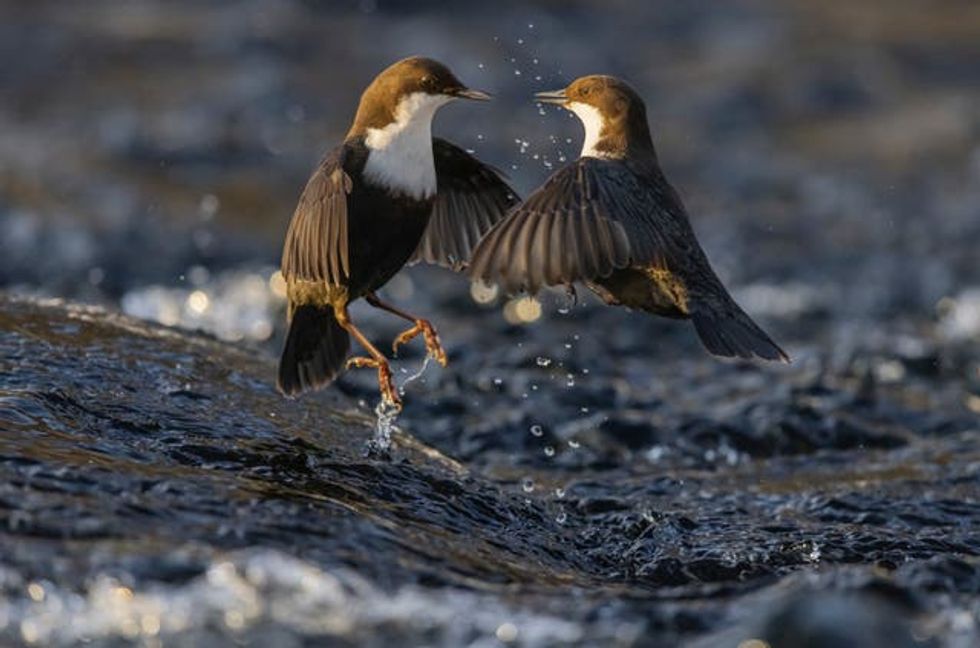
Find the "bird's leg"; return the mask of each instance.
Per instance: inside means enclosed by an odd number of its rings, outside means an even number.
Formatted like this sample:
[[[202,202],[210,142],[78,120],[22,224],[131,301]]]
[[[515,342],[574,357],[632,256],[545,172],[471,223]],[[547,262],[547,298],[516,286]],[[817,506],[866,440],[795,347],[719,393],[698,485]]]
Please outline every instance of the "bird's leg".
[[[397,353],[398,347],[410,341],[419,335],[423,335],[428,354],[432,357],[444,368],[447,364],[447,355],[440,342],[437,332],[429,321],[412,315],[379,299],[376,294],[370,293],[365,296],[365,300],[371,305],[414,323],[414,326],[397,336],[393,343],[393,351]]]
[[[359,356],[348,358],[346,368],[361,368],[365,367],[376,368],[378,372],[379,389],[384,400],[400,410],[402,403],[394,383],[391,368],[388,361],[385,357],[350,320],[346,305],[335,308],[335,315],[340,325],[357,340],[368,353],[370,357]]]

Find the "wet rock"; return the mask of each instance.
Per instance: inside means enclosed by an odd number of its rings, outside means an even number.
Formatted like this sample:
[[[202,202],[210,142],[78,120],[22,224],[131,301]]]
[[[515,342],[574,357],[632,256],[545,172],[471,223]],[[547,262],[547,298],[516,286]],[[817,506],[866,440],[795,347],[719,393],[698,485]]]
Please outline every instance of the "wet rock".
[[[915,640],[905,619],[907,611],[875,596],[854,594],[846,595],[828,593],[803,595],[789,602],[775,612],[766,623],[762,634],[767,644],[773,648],[805,647],[810,648],[912,648],[921,644]]]

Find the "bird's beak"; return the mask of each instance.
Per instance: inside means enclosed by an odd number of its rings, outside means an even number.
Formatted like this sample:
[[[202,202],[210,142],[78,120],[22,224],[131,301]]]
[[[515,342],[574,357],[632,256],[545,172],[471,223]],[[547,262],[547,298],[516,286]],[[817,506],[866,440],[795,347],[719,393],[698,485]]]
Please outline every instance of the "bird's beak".
[[[549,91],[534,93],[535,100],[542,103],[552,104],[562,106],[566,105],[568,100],[565,89]]]
[[[453,92],[453,96],[466,99],[480,101],[487,101],[491,99],[491,95],[483,91],[467,88],[462,88]]]

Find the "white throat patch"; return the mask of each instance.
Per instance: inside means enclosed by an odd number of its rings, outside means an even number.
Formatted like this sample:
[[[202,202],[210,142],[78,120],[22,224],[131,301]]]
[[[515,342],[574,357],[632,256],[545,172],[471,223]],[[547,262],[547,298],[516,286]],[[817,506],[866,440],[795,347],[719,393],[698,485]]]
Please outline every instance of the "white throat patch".
[[[585,136],[580,157],[608,157],[605,153],[599,151],[595,148],[599,141],[604,124],[603,118],[599,110],[593,106],[580,102],[571,102],[567,104],[567,108],[576,114],[582,123],[585,129]]]
[[[370,149],[364,170],[366,179],[385,188],[399,191],[411,197],[421,199],[429,197],[436,193],[437,185],[433,158],[431,124],[436,110],[453,99],[445,95],[434,95],[418,92],[402,98],[395,111],[395,121],[382,128],[368,128],[364,143]]]

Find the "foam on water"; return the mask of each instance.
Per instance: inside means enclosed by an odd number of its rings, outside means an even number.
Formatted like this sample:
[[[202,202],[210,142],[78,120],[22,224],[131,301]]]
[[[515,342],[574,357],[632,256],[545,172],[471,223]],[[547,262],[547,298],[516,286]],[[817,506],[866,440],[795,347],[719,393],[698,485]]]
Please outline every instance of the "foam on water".
[[[121,300],[121,309],[128,315],[170,326],[205,330],[224,340],[235,341],[245,339],[259,341],[269,339],[280,316],[285,294],[274,282],[275,274],[268,268],[258,271],[238,270],[225,272],[213,277],[202,268],[196,267],[188,270],[187,279],[190,285],[186,287],[172,287],[153,285],[136,288],[124,294]]]
[[[108,575],[98,575],[84,591],[75,592],[47,583],[33,583],[17,592],[0,597],[0,637],[5,641],[50,646],[65,646],[85,642],[101,646],[120,641],[138,641],[152,645],[191,645],[213,634],[214,627],[241,636],[262,636],[270,645],[297,637],[347,639],[374,645],[399,636],[404,641],[425,639],[427,645],[488,646],[501,634],[523,645],[554,645],[582,640],[585,630],[577,623],[554,615],[535,613],[501,602],[496,596],[455,589],[434,590],[408,585],[385,592],[347,569],[326,570],[275,550],[256,550],[213,561],[204,574],[180,584],[153,583],[133,588]],[[608,626],[606,637],[638,633],[640,629],[616,623]]]

